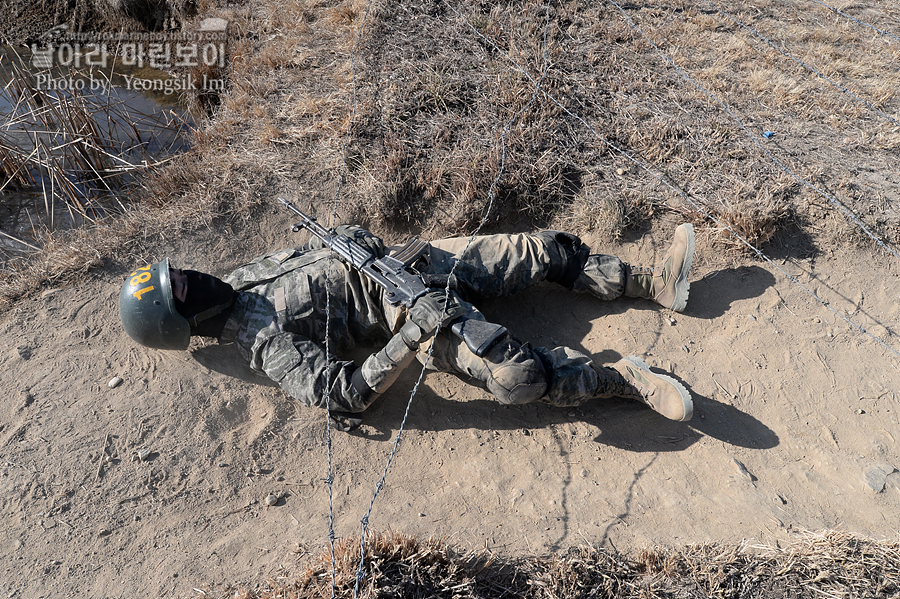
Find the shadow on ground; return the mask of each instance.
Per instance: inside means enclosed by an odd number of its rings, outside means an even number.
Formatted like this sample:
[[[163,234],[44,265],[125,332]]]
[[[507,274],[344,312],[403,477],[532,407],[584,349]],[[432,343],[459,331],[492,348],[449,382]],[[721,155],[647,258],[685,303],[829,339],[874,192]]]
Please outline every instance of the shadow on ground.
[[[775,283],[776,279],[770,272],[759,266],[752,265],[715,271],[696,281],[691,282],[689,302],[684,314],[695,318],[711,319],[725,315],[734,302],[760,296]]]

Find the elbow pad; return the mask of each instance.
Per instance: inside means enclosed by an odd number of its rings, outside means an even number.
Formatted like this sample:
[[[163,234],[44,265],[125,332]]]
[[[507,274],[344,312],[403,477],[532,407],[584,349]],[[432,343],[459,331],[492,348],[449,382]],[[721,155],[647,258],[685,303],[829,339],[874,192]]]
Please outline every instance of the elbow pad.
[[[357,377],[357,373],[362,382],[375,394],[382,393],[398,378],[403,369],[410,364],[416,353],[416,349],[410,346],[402,334],[398,333],[391,338],[387,345],[378,352],[369,356],[352,377],[353,382]],[[356,388],[356,382],[352,385]]]

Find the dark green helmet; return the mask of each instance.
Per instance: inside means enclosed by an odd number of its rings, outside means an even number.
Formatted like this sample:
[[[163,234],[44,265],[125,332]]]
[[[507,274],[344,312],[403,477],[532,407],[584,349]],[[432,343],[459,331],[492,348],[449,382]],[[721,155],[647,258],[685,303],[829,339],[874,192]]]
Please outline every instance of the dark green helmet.
[[[160,349],[183,350],[188,348],[191,334],[189,322],[175,308],[169,270],[169,258],[160,262],[139,268],[129,275],[120,292],[119,301],[119,313],[121,322],[126,332],[134,341],[149,348]]]

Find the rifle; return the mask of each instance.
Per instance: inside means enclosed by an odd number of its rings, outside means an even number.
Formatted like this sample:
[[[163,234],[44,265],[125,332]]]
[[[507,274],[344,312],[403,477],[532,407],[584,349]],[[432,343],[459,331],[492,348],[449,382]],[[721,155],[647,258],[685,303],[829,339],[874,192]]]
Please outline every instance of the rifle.
[[[414,237],[393,255],[378,258],[349,237],[324,228],[312,217],[299,210],[290,202],[279,196],[278,200],[302,219],[290,227],[294,233],[304,228],[317,237],[346,263],[358,270],[384,289],[385,298],[392,305],[402,304],[408,308],[412,307],[416,300],[427,293],[430,287],[440,287],[436,285],[428,285],[423,276],[411,267],[430,245]],[[472,352],[481,357],[508,332],[505,327],[479,320],[460,317],[450,324],[450,330],[464,341]],[[448,284],[444,278],[444,285]]]

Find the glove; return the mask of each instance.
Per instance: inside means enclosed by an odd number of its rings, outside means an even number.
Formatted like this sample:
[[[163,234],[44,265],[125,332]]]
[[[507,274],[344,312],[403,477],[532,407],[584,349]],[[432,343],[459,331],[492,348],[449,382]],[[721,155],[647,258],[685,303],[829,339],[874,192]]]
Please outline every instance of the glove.
[[[335,232],[353,239],[354,242],[372,253],[376,259],[384,257],[385,253],[385,247],[383,241],[378,237],[369,231],[362,228],[358,225],[341,225],[335,228]]]
[[[386,253],[384,243],[379,237],[357,225],[340,225],[335,228],[335,234],[346,236],[350,238],[358,245],[373,254],[376,259],[384,257]],[[323,241],[314,236],[309,241],[306,245],[306,249],[313,250],[322,249],[326,247]]]
[[[432,337],[440,324],[447,325],[465,313],[466,309],[455,292],[442,289],[434,289],[419,298],[408,311],[408,320],[401,329],[400,333],[406,343],[412,348],[417,348],[420,343]]]
[[[334,428],[341,432],[351,432],[359,428],[363,422],[360,414],[331,410],[330,413],[331,423]]]

